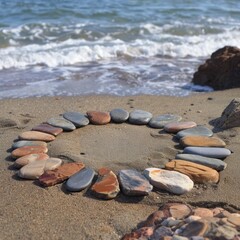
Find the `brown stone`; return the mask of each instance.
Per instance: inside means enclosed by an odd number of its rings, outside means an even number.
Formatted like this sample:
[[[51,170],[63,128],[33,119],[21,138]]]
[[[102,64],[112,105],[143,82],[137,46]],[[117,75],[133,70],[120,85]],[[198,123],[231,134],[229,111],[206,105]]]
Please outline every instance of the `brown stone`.
[[[153,225],[158,225],[165,219],[171,216],[169,211],[167,210],[169,209],[165,209],[163,210],[159,210],[155,212],[148,216],[148,217],[142,224],[142,226],[146,227],[155,226]]]
[[[178,220],[179,219],[183,219],[189,216],[192,212],[192,210],[188,205],[179,203],[168,203],[164,206],[163,210],[168,210],[170,214],[170,216]]]
[[[240,227],[240,214],[230,214],[227,219],[228,221],[229,222],[233,224],[238,227]]]
[[[32,154],[26,155],[17,159],[16,160],[14,163],[14,167],[19,168],[20,168],[28,164],[29,163],[36,161],[46,160],[50,157],[47,154],[43,153],[35,153],[37,154]]]
[[[56,136],[63,132],[63,129],[61,128],[55,127],[50,125],[46,123],[43,123],[39,125],[32,128],[33,131],[37,131],[46,133]]]
[[[56,184],[60,183],[64,181],[70,177],[72,175],[84,168],[86,166],[82,163],[80,162],[76,162],[74,163],[68,163],[61,166],[53,170],[50,170],[43,173],[39,178],[40,183],[44,186],[49,187],[47,186],[52,186]]]
[[[143,227],[141,228],[136,230],[129,234],[126,234],[123,238],[122,236],[121,240],[134,240],[139,239],[143,240],[144,239],[148,239],[153,235],[154,231],[154,227]]]
[[[111,199],[116,197],[120,190],[119,187],[119,183],[115,174],[110,170],[106,168],[100,168],[98,172],[99,176],[97,182],[93,185],[91,189],[92,191],[96,196],[97,197],[103,199]]]
[[[187,175],[188,176],[196,183],[217,183],[219,180],[219,173],[215,170],[206,166],[190,162],[182,160],[173,160],[169,162],[165,165],[165,169],[177,171]]]
[[[187,225],[183,231],[180,235],[183,236],[187,237],[198,236],[204,236],[204,235],[207,231],[209,228],[208,224],[207,223],[207,222],[200,220],[191,222],[188,224]]]
[[[92,111],[88,111],[87,114],[88,117],[90,122],[93,124],[98,125],[103,125],[109,123],[111,120],[110,114],[108,112]]]
[[[220,207],[215,207],[217,208],[212,209],[213,215],[213,217],[218,217],[224,210],[224,209]]]
[[[19,139],[26,140],[34,140],[43,141],[47,142],[55,140],[55,137],[53,135],[37,131],[26,131],[28,132],[24,132],[19,135]]]
[[[216,137],[198,136],[187,136],[180,139],[180,144],[184,147],[190,146],[203,147],[225,147],[226,145],[226,143],[222,140]]]
[[[196,208],[195,210],[194,208],[194,212],[193,210],[195,216],[198,216],[202,218],[206,218],[213,217],[213,213],[210,209],[204,208]]]
[[[12,151],[11,155],[13,158],[17,158],[25,156],[30,154],[41,153],[46,153],[48,152],[48,148],[44,146],[23,146],[25,147],[21,147],[16,149]]]
[[[169,123],[164,126],[164,130],[169,133],[176,133],[182,130],[188,129],[191,128],[195,127],[198,125],[194,122],[190,121],[188,122],[175,122]]]

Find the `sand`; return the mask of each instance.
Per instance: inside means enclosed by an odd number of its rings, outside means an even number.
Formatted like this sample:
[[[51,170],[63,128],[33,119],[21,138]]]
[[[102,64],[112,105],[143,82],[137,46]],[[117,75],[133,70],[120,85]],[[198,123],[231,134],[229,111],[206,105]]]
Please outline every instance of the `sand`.
[[[152,212],[158,210],[163,203],[170,201],[184,202],[199,206],[221,206],[231,210],[240,210],[240,194],[239,190],[240,176],[239,172],[240,158],[240,128],[235,128],[223,131],[214,130],[215,134],[226,142],[228,147],[233,153],[225,160],[228,166],[220,175],[220,183],[212,185],[196,185],[192,191],[182,196],[177,196],[164,192],[153,192],[145,198],[127,197],[120,195],[115,200],[105,201],[96,199],[87,191],[71,194],[65,191],[63,183],[49,188],[43,188],[31,180],[20,180],[16,175],[16,170],[11,167],[13,160],[9,157],[12,143],[21,132],[28,130],[51,117],[57,116],[67,111],[79,111],[84,113],[89,110],[109,111],[114,108],[123,108],[127,110],[140,109],[148,111],[155,115],[169,113],[181,115],[184,120],[190,120],[213,129],[211,122],[220,116],[224,109],[234,97],[240,97],[240,89],[196,94],[188,97],[142,96],[121,97],[107,96],[65,97],[55,97],[0,100],[0,151],[1,155],[0,168],[1,175],[0,202],[0,239],[107,239],[116,240],[134,228]],[[173,141],[173,136],[156,129],[152,129],[146,126],[136,126],[128,124],[111,124],[103,126],[96,126],[90,125],[72,132],[60,134],[55,141],[49,144],[49,155],[56,157],[61,157],[67,161],[81,161],[96,170],[101,166],[110,167],[116,174],[119,169],[134,168],[140,170],[150,166],[160,166],[170,159],[174,158],[179,149],[178,143]]]

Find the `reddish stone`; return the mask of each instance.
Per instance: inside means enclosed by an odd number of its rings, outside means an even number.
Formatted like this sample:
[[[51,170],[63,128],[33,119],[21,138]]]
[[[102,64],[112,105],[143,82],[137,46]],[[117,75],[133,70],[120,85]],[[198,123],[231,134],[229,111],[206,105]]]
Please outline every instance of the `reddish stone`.
[[[24,132],[19,135],[19,139],[26,140],[34,140],[43,141],[47,142],[55,140],[55,137],[53,135],[37,131],[26,131],[28,132]]]
[[[48,187],[48,186],[52,186],[56,184],[60,183],[64,181],[70,177],[72,175],[84,168],[85,166],[84,164],[80,162],[75,162],[77,163],[68,163],[61,166],[53,170],[46,171],[46,172],[39,177],[39,180],[42,185]]]
[[[191,121],[187,122],[175,122],[169,123],[164,126],[164,130],[169,133],[176,133],[182,130],[192,128],[197,126],[198,125],[194,122]]]
[[[88,110],[87,115],[91,123],[97,125],[103,125],[109,123],[111,120],[110,114],[107,112],[93,111],[89,111]]]
[[[63,132],[63,129],[61,128],[55,127],[50,125],[46,123],[43,123],[33,128],[32,129],[32,130],[46,133],[56,136]]]
[[[25,147],[21,147],[16,149],[12,151],[11,155],[13,158],[17,158],[25,156],[30,154],[41,153],[46,153],[48,152],[48,148],[44,146],[23,146]]]
[[[160,224],[163,220],[171,216],[169,211],[167,210],[169,209],[165,209],[163,210],[159,210],[155,212],[148,216],[147,220],[142,224],[142,226],[147,227],[148,227]]]
[[[212,210],[205,208],[196,208],[195,210],[194,208],[194,212],[193,210],[195,216],[198,216],[202,218],[206,218],[213,217],[213,213]]]
[[[189,135],[191,136],[187,136],[180,139],[180,144],[184,147],[190,146],[205,147],[225,147],[226,145],[224,141],[220,139],[215,137],[201,136],[193,136]]]
[[[192,210],[188,205],[179,203],[167,203],[166,205],[165,203],[163,210],[168,211],[169,211],[170,216],[176,219],[183,219],[189,216],[192,212]]]
[[[120,190],[119,188],[119,184],[116,176],[112,171],[106,168],[102,168],[98,170],[99,177],[97,181],[92,187],[91,189],[96,196],[102,199],[111,199],[116,197]]]
[[[212,210],[214,218],[215,217],[219,217],[222,212],[225,211],[223,208],[217,207],[213,209]]]
[[[229,222],[234,225],[238,227],[240,227],[240,215],[238,214],[230,214],[227,219],[228,221]]]
[[[144,239],[148,239],[153,235],[154,231],[154,227],[143,227],[141,228],[136,230],[129,234],[127,234],[120,240],[129,240]]]

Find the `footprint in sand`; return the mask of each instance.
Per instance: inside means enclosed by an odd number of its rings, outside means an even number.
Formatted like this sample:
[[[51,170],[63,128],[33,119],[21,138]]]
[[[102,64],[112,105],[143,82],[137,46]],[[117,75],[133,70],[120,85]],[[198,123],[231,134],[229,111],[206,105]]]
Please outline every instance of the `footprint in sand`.
[[[0,128],[17,128],[19,126],[19,122],[16,121],[11,119],[4,118],[0,118]]]

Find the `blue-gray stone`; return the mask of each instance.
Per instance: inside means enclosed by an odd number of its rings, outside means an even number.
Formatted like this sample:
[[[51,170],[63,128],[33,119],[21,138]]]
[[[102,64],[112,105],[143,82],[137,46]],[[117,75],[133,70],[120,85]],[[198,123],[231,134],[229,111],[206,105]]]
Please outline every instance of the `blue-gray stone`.
[[[67,180],[66,185],[66,189],[69,191],[73,192],[80,191],[90,186],[96,173],[95,172],[93,169],[89,168],[85,168],[81,170],[73,175]]]
[[[47,123],[53,126],[62,128],[65,131],[72,131],[76,129],[75,125],[71,122],[62,117],[53,117],[55,118],[51,118],[47,120]]]
[[[110,113],[111,119],[112,121],[116,123],[122,123],[126,121],[126,119],[127,121],[129,117],[129,113],[126,110],[122,109],[113,109],[113,111],[112,109]]]
[[[77,127],[81,127],[85,126],[89,124],[89,120],[84,114],[77,112],[67,112],[63,114],[63,117],[74,124]]]
[[[127,170],[120,170],[118,174],[118,177],[122,192],[126,195],[131,196],[143,196],[147,195],[152,191],[153,187],[149,182],[145,176],[138,171],[137,170],[129,169]]]
[[[135,110],[131,112],[129,116],[129,121],[131,124],[140,125],[145,125],[151,120],[152,116],[152,114],[148,112],[141,110]]]
[[[186,154],[194,154],[203,156],[213,158],[219,158],[221,159],[226,157],[230,155],[231,153],[231,151],[230,150],[225,148],[209,147],[185,147],[183,153]]]
[[[47,146],[47,143],[42,141],[34,141],[22,140],[20,141],[15,142],[12,144],[12,148],[14,149],[19,148],[25,146]]]
[[[148,125],[153,128],[160,128],[158,129],[164,128],[165,125],[171,122],[177,122],[181,120],[182,118],[181,116],[170,114],[162,114],[164,115],[159,115],[154,117],[149,121]]]
[[[207,166],[214,169],[218,171],[221,171],[225,169],[227,165],[228,164],[219,159],[206,157],[198,155],[190,154],[177,154],[176,156],[176,160],[179,159],[192,162],[195,163]]]
[[[177,138],[181,138],[187,136],[206,136],[210,137],[214,134],[213,133],[211,130],[204,126],[197,126],[195,127],[183,130],[178,132],[176,136]]]

